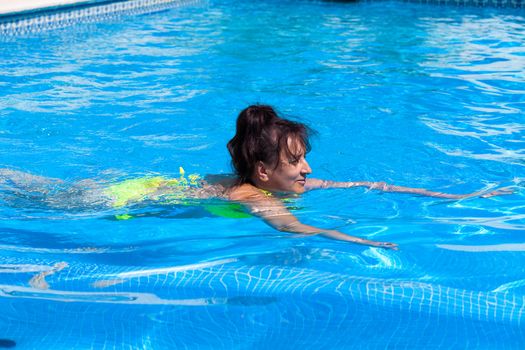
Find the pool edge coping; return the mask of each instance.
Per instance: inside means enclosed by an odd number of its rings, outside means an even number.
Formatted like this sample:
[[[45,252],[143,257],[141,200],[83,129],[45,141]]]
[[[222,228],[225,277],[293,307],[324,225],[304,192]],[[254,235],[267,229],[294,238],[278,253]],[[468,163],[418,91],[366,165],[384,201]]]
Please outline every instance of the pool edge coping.
[[[0,18],[22,16],[30,14],[64,9],[81,6],[92,6],[107,3],[125,1],[127,0],[31,0],[19,1],[21,0],[15,2],[7,1],[0,1]]]

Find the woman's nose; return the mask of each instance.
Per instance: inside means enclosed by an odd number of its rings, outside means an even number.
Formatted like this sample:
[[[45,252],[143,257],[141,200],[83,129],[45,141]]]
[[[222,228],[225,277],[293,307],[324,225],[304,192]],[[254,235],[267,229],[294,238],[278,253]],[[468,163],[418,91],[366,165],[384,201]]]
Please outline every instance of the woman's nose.
[[[312,171],[310,167],[308,162],[305,159],[303,162],[302,173],[304,174],[308,174],[312,173]]]

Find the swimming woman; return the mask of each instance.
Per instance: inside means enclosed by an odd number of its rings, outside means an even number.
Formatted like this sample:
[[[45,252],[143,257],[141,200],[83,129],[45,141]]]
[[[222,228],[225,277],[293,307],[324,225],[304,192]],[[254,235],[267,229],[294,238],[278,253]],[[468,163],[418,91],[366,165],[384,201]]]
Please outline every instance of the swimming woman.
[[[158,176],[127,180],[113,184],[103,184],[88,180],[81,181],[71,186],[63,185],[62,180],[46,178],[8,169],[0,169],[0,188],[3,194],[23,193],[23,197],[33,202],[40,202],[51,208],[72,209],[99,207],[121,208],[147,201],[163,204],[183,204],[192,199],[202,199],[217,198],[241,204],[252,214],[260,217],[271,226],[280,231],[309,235],[319,234],[333,239],[366,245],[394,249],[398,249],[395,243],[373,241],[348,235],[339,231],[319,228],[301,223],[287,208],[283,202],[286,196],[302,194],[306,191],[317,189],[362,187],[389,192],[408,193],[442,198],[457,199],[479,196],[486,197],[513,193],[505,190],[457,195],[430,191],[423,189],[389,185],[383,182],[341,182],[313,179],[308,177],[312,171],[306,159],[306,155],[310,150],[309,137],[311,133],[309,128],[304,124],[281,118],[270,105],[252,105],[241,111],[237,119],[235,136],[227,143],[236,177],[220,176],[211,176],[201,179],[194,175],[189,175],[187,179],[181,167],[181,177],[173,179]]]
[[[309,128],[303,124],[279,117],[271,106],[261,105],[252,105],[242,111],[238,116],[235,135],[227,145],[237,177],[236,181],[227,188],[226,193],[229,200],[241,203],[249,209],[251,213],[261,217],[271,226],[281,231],[305,234],[320,234],[330,238],[366,245],[397,249],[397,245],[393,243],[373,241],[351,236],[335,230],[323,229],[303,224],[287,209],[279,197],[288,194],[301,194],[306,191],[317,189],[362,187],[389,192],[409,193],[434,197],[456,199],[479,196],[486,197],[511,193],[504,190],[488,192],[479,192],[463,195],[448,194],[421,189],[390,185],[383,182],[340,182],[312,179],[308,177],[312,171],[306,159],[306,155],[310,150],[309,136],[310,132]]]

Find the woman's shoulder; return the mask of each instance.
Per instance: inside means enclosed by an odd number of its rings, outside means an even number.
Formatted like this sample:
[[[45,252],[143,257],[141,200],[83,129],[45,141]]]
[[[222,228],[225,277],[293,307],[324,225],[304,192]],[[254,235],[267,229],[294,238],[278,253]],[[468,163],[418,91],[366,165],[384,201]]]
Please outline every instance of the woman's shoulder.
[[[262,190],[250,183],[239,183],[238,178],[233,175],[220,175],[207,175],[204,180],[209,191],[213,189],[213,192],[219,192],[222,194],[218,196],[228,200],[240,202],[255,202],[268,201],[272,199],[272,196],[269,196],[268,193]]]
[[[204,176],[202,183],[202,190],[206,193],[207,197],[215,197],[230,200],[236,200],[231,197],[232,193],[235,195],[238,195],[240,186],[238,185],[238,181],[236,177],[232,175],[226,174],[212,174]]]
[[[244,202],[249,200],[253,200],[262,195],[261,191],[256,187],[251,184],[247,183],[240,184],[234,185],[228,189],[227,194],[229,200],[235,201],[239,201]]]

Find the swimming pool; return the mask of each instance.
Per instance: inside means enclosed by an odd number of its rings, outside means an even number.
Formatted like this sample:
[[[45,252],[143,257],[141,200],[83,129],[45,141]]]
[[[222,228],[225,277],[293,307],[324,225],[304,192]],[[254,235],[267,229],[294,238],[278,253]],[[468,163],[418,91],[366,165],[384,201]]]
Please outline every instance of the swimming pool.
[[[401,249],[396,252],[354,245],[318,237],[298,238],[273,230],[257,219],[225,219],[204,213],[199,207],[150,205],[128,209],[134,220],[115,220],[118,210],[55,210],[31,204],[31,200],[1,201],[0,209],[0,347],[15,343],[20,349],[121,348],[176,349],[315,348],[483,348],[519,349],[524,342],[525,300],[525,207],[524,188],[525,36],[523,11],[449,7],[396,2],[330,3],[307,1],[250,1],[224,0],[197,2],[158,13],[80,24],[61,29],[2,37],[0,59],[0,166],[72,182],[84,179],[113,180],[160,174],[177,177],[181,165],[188,173],[211,174],[231,172],[225,144],[233,134],[235,117],[248,103],[263,102],[276,106],[283,114],[300,117],[318,131],[309,160],[316,177],[343,180],[370,180],[458,193],[500,186],[514,186],[514,196],[452,201],[355,189],[312,192],[295,201],[296,215],[305,222],[369,238],[397,242]],[[49,272],[45,279],[33,277]]]

